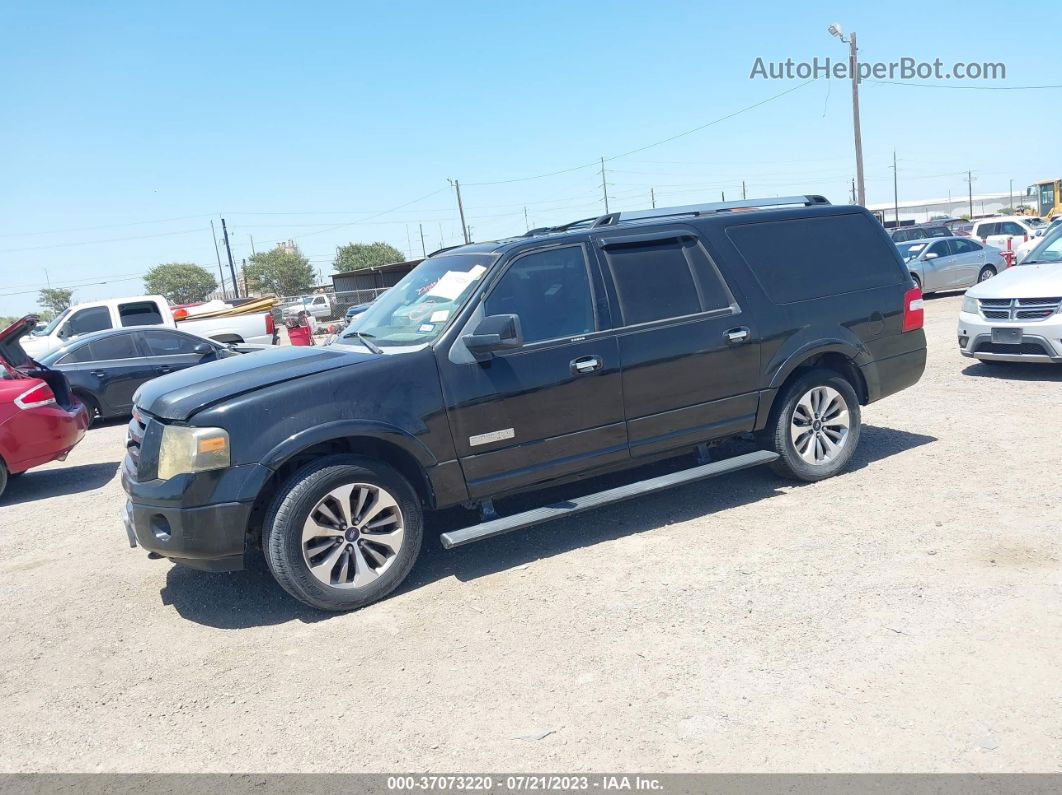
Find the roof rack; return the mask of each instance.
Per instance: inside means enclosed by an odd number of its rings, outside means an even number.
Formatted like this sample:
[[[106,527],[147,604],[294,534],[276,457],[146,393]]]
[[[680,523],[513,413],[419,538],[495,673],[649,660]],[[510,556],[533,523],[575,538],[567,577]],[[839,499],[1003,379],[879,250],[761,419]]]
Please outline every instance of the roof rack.
[[[830,201],[819,195],[798,195],[794,196],[712,203],[632,211],[613,212],[599,217],[592,223],[591,228],[613,225],[623,221],[686,215],[696,216],[739,209],[754,209],[767,207],[829,205]]]

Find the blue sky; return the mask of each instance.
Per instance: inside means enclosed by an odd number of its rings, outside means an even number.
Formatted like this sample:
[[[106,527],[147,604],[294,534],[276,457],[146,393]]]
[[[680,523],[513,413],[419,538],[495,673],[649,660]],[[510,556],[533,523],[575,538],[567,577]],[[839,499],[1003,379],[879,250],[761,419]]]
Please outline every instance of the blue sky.
[[[1008,80],[961,85],[1036,85],[1053,82],[1058,7],[1043,6],[1007,17],[996,2],[921,6],[915,15],[889,4],[622,2],[606,5],[559,3],[61,3],[5,5],[0,65],[4,189],[0,193],[0,315],[35,310],[35,290],[45,285],[75,285],[76,299],[135,294],[143,288],[137,276],[159,262],[194,261],[217,271],[209,220],[227,217],[236,261],[279,240],[293,238],[327,278],[337,244],[378,240],[420,253],[419,224],[429,250],[460,240],[455,201],[445,179],[460,178],[474,238],[487,239],[524,231],[524,207],[533,226],[601,213],[601,177],[595,165],[540,179],[525,178],[593,163],[690,130],[803,83],[748,79],[754,60],[846,58],[846,48],[824,30],[834,20],[858,33],[862,60],[1003,61]],[[738,197],[743,178],[751,196],[817,192],[844,203],[854,171],[849,83],[822,79],[706,129],[605,163],[611,209],[647,207],[651,187],[663,206]],[[898,149],[901,200],[966,193],[963,171],[973,169],[975,192],[1007,191],[1062,172],[1056,153],[1062,91],[970,91],[863,83],[861,97],[868,203],[892,200],[891,150]]]

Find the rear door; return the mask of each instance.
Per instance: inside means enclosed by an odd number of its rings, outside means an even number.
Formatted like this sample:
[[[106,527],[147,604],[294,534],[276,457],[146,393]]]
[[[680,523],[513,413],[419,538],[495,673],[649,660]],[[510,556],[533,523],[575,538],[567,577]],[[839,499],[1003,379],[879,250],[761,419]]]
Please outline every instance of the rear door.
[[[985,260],[984,248],[979,244],[971,240],[955,238],[951,240],[952,249],[956,251],[956,267],[955,272],[957,281],[953,286],[960,288],[967,287],[975,283]]]
[[[205,341],[179,332],[159,329],[145,331],[137,335],[141,350],[145,357],[144,364],[152,366],[156,374],[160,375],[194,366],[206,360],[210,360],[209,356],[195,351],[196,346],[201,344]]]
[[[622,394],[631,454],[635,457],[686,447],[711,439],[751,430],[755,421],[761,345],[755,320],[720,273],[695,229],[681,224],[647,233],[623,229],[594,236],[595,249],[609,290],[622,367]]]
[[[460,335],[471,333],[485,315],[512,314],[519,316],[525,344],[518,349],[498,352],[478,362],[458,338],[436,357],[454,441],[471,498],[482,498],[628,459],[620,378],[620,363],[615,334],[609,328],[606,303],[599,300],[602,289],[600,279],[587,257],[586,244],[580,243],[523,251],[504,264],[502,274],[490,287]]]
[[[124,414],[131,411],[133,394],[140,385],[156,374],[145,364],[137,347],[134,334],[127,332],[107,335],[97,339],[87,340],[57,363],[61,370],[68,375],[72,384],[88,391],[97,399],[104,415]]]

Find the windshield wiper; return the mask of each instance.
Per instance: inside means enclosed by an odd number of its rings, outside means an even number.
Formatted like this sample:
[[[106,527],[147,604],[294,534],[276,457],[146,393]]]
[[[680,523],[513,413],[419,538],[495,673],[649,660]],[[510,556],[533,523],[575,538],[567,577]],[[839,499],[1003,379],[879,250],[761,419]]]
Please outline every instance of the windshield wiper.
[[[375,354],[383,354],[383,350],[371,340],[372,335],[357,331],[353,331],[352,334],[368,349]]]

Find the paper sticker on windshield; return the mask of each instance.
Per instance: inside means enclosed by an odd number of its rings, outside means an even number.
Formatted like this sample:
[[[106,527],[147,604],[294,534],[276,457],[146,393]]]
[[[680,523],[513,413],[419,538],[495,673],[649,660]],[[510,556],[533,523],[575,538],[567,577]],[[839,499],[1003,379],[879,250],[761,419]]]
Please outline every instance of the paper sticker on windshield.
[[[429,289],[429,295],[443,298],[450,301],[456,300],[469,284],[475,281],[485,272],[486,268],[480,264],[471,268],[468,272],[454,271],[448,271]]]
[[[418,332],[425,333],[430,332],[434,330],[434,325],[429,323],[430,324],[424,324],[419,327]]]
[[[431,315],[430,320],[433,323],[445,322],[448,318],[449,314],[449,310],[440,310],[435,312]]]

